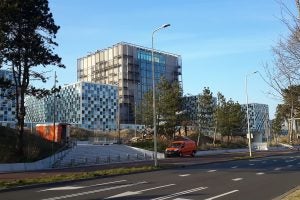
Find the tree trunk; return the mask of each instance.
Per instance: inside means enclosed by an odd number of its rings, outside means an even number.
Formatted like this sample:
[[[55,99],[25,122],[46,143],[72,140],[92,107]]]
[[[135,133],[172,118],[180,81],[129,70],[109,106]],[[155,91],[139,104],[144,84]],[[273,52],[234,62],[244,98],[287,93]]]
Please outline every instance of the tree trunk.
[[[213,145],[215,148],[216,135],[217,127],[215,127],[213,138]]]
[[[17,104],[16,107],[17,125],[18,134],[16,146],[17,153],[19,156],[23,156],[24,154],[23,148],[24,146],[23,136],[24,134],[24,118],[25,114],[24,97],[24,92],[22,95],[21,88],[20,88],[18,89],[17,90],[16,100]]]
[[[229,144],[230,139],[230,135],[228,133],[227,138],[227,144]]]

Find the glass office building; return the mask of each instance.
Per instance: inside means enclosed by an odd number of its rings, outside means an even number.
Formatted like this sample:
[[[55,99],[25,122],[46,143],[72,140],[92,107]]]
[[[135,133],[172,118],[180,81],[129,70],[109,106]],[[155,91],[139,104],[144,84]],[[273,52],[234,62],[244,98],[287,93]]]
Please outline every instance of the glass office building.
[[[30,123],[54,123],[52,121],[69,123],[78,127],[91,130],[109,131],[116,130],[117,112],[118,107],[117,102],[118,98],[117,95],[117,87],[112,85],[83,82],[79,82],[63,87],[57,94],[54,102],[54,95],[45,97],[41,99],[38,99],[34,97],[26,97],[25,101],[26,111],[25,122]]]
[[[9,91],[4,89],[0,88],[0,125],[5,126],[11,127],[15,127],[16,123],[16,101],[15,99],[7,98],[7,96],[9,93]],[[5,80],[13,80],[13,75],[11,71],[7,70],[0,70],[0,78],[2,78]]]
[[[150,48],[143,47],[136,45],[122,42],[105,49],[99,50],[77,60],[77,81],[85,81],[106,84],[110,84],[117,85],[119,89],[120,122],[123,124],[130,124],[134,123],[134,111],[135,103],[139,104],[147,91],[152,90],[152,52]],[[164,77],[169,81],[182,83],[182,69],[181,56],[165,52],[154,50],[155,80],[157,84],[162,77]]]
[[[269,133],[268,133],[270,128],[269,119],[269,108],[267,104],[251,103],[248,104],[249,112],[249,126],[251,134],[253,134],[253,141],[256,142],[261,142],[266,141]],[[247,104],[242,104],[241,106],[245,113],[247,112]],[[247,130],[244,131],[247,132]]]

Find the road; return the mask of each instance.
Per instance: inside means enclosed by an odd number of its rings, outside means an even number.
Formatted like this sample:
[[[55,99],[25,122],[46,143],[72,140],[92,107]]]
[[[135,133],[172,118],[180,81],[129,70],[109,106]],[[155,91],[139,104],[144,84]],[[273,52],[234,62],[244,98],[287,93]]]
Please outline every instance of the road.
[[[288,155],[269,157],[250,160],[241,160],[207,164],[203,165],[191,165],[184,167],[158,171],[118,176],[89,180],[54,184],[3,192],[0,193],[0,199],[10,200],[19,199],[28,199],[33,200],[37,199],[48,200],[70,199],[74,200],[85,199],[91,200],[102,199],[124,199],[129,200],[142,199],[163,200],[167,199],[174,200],[211,200],[216,199],[225,200],[239,199],[248,200],[273,199],[278,196],[299,185],[300,185],[300,152]]]

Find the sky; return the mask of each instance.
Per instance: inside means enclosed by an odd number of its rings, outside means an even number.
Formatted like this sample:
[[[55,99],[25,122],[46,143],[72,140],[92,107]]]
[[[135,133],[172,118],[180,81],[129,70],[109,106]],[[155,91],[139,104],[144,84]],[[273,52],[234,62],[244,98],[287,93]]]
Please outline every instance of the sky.
[[[182,74],[184,94],[196,95],[202,93],[204,87],[209,87],[215,97],[219,91],[226,97],[242,104],[246,104],[245,78],[248,77],[248,91],[249,103],[261,103],[269,105],[270,113],[270,119],[274,117],[276,106],[281,101],[268,94],[271,89],[258,74],[250,74],[255,71],[259,71],[265,77],[264,63],[273,66],[272,48],[280,38],[288,34],[287,27],[281,22],[281,6],[278,0],[150,0],[129,0],[125,1],[119,0],[49,0],[50,9],[53,14],[55,23],[61,27],[57,35],[56,41],[59,45],[55,50],[62,58],[62,62],[66,65],[66,69],[52,69],[57,72],[58,84],[62,85],[77,82],[77,59],[97,50],[109,47],[122,41],[151,48],[151,39],[152,31],[164,24],[168,23],[172,26],[155,33],[154,47],[159,50],[181,55],[182,59]],[[282,0],[294,12],[294,0]],[[51,72],[49,81],[45,87],[51,87],[53,83],[54,72]]]

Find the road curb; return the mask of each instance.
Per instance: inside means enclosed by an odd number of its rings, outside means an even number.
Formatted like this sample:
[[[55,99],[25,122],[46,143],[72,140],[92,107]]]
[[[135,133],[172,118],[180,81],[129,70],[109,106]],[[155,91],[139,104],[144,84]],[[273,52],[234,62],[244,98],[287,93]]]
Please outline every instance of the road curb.
[[[228,158],[224,160],[208,161],[209,162],[197,163],[186,164],[180,163],[162,163],[158,165],[162,168],[160,169],[150,170],[146,172],[164,170],[172,168],[182,168],[192,166],[202,165],[206,165],[216,163],[221,163],[231,161],[240,160],[244,160],[257,159],[265,157],[280,156],[287,153],[286,152],[282,152],[278,154],[264,155],[256,156],[252,158],[244,157],[246,158],[240,158],[234,157]],[[8,191],[19,190],[27,188],[33,188],[42,185],[60,184],[68,182],[81,181],[98,178],[100,177],[92,177],[94,178],[85,178],[72,180],[60,181],[56,182],[40,183],[27,185],[19,186],[8,188],[0,189],[0,193]],[[147,166],[152,165],[149,160],[147,161],[135,163],[135,164],[139,165],[134,167],[143,166]],[[101,177],[116,176],[120,176],[118,175],[110,175],[106,176],[101,176]],[[134,172],[131,174],[138,173],[144,173],[142,172]],[[295,153],[293,152],[287,152],[290,153]],[[227,152],[223,155],[228,154]],[[73,172],[76,173],[78,172]]]
[[[298,186],[281,195],[271,200],[280,200],[291,194],[300,189],[300,186]]]

